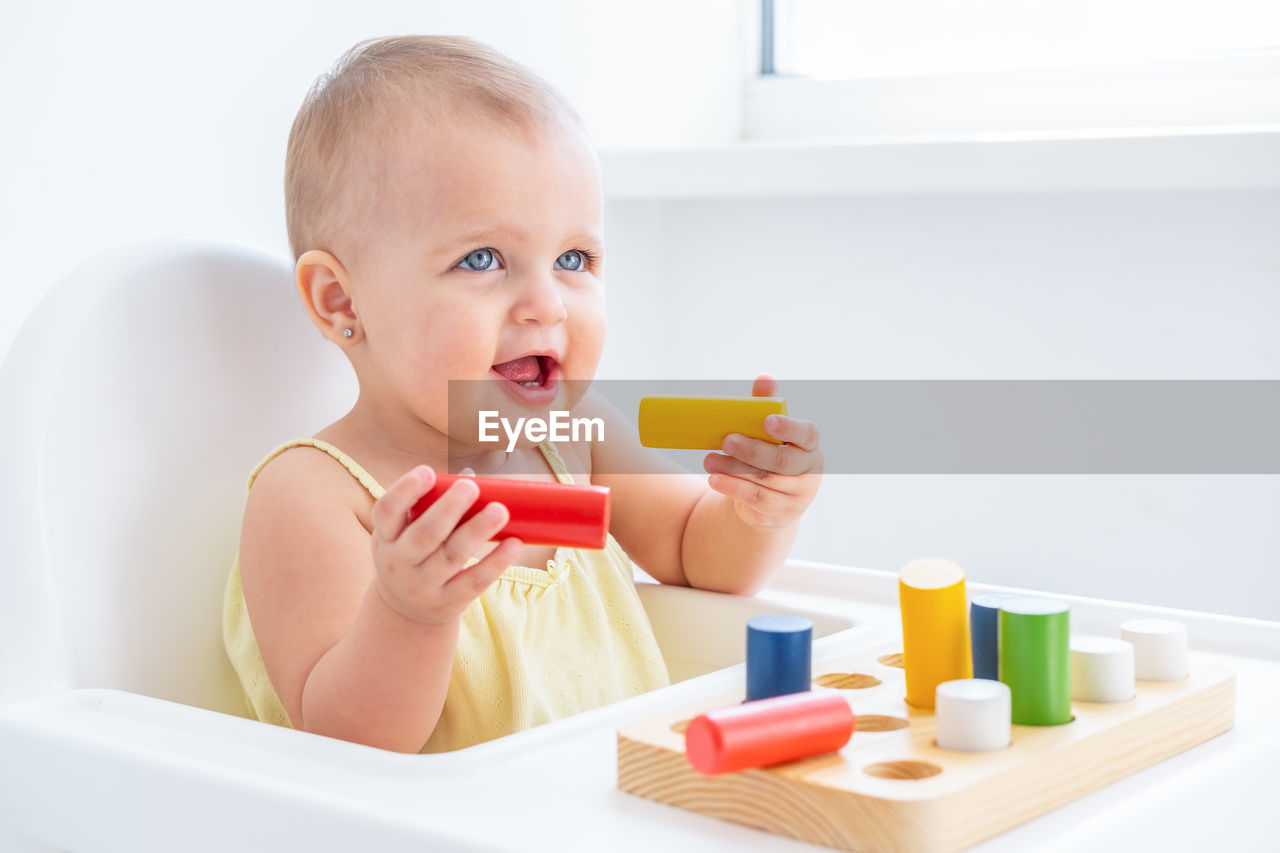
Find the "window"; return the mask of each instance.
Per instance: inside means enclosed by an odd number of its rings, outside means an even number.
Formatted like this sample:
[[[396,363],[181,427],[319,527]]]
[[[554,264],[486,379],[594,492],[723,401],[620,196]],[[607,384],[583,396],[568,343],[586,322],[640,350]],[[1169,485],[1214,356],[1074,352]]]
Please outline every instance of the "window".
[[[1130,62],[1143,59],[1163,59],[1214,52],[1280,47],[1280,2],[1266,0],[976,0],[774,0],[774,31],[775,69],[778,73],[827,78],[843,78]]]
[[[922,135],[1170,128],[1229,128],[1280,123],[1280,4],[1270,0],[912,0],[762,0],[762,74],[750,87],[747,102],[747,138]]]

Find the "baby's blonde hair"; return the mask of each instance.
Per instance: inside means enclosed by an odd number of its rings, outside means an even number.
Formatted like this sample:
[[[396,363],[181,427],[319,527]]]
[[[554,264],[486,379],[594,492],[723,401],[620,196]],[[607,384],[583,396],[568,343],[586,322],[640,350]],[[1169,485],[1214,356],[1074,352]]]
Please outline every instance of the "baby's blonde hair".
[[[290,132],[285,167],[285,203],[288,238],[295,259],[310,248],[332,248],[338,230],[345,224],[338,208],[343,199],[352,202],[352,166],[357,156],[378,155],[375,145],[356,151],[368,134],[386,130],[396,111],[413,104],[445,110],[449,107],[483,110],[495,117],[520,126],[535,126],[548,121],[567,121],[581,128],[581,121],[565,99],[537,74],[481,43],[465,37],[416,35],[366,40],[349,49],[330,70],[317,79],[303,101]]]

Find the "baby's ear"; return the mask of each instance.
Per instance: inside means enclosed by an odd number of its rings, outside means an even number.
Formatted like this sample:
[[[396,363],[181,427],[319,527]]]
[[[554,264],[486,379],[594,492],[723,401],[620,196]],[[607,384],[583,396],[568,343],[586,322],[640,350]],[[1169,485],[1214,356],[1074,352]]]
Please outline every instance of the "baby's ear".
[[[360,339],[361,331],[350,295],[350,279],[344,266],[332,253],[321,250],[308,250],[299,257],[295,269],[296,285],[301,299],[312,320],[328,339],[343,346],[355,343]]]

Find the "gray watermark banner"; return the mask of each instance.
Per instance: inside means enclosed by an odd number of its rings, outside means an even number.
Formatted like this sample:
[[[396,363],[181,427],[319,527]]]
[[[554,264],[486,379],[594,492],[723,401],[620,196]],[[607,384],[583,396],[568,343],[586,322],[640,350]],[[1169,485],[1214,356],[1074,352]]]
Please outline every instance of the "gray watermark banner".
[[[779,380],[776,394],[786,400],[789,416],[813,422],[820,431],[826,474],[888,475],[1280,475],[1280,380]],[[750,380],[599,380],[558,383],[554,402],[518,400],[498,382],[450,382],[451,453],[461,461],[479,452],[537,445],[541,432],[511,442],[493,418],[508,418],[508,426],[539,417],[550,420],[559,410],[561,425],[582,419],[576,438],[560,433],[577,450],[595,444],[591,459],[639,460],[624,448],[634,441],[640,400],[646,396],[749,397]],[[653,450],[687,470],[700,471],[707,450]],[[499,434],[501,442],[480,442],[481,411],[489,411],[489,435]],[[578,474],[588,465],[579,452],[563,454]],[[601,419],[601,437],[584,429],[593,418]],[[627,463],[638,470],[610,473],[646,473],[647,463]],[[706,415],[707,425],[714,427],[715,415]]]

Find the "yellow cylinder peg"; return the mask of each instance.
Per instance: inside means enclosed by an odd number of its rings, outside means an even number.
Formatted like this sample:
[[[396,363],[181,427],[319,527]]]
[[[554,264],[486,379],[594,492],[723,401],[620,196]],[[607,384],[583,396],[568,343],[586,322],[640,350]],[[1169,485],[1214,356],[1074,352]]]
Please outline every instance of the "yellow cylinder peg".
[[[769,414],[788,414],[785,399],[778,397],[694,397],[652,396],[642,398],[639,409],[638,430],[642,446],[659,448],[719,450],[726,435],[735,433],[777,444],[782,442],[766,434],[762,425]]]
[[[906,564],[901,570],[899,580],[900,605],[903,631],[903,659],[907,692],[906,701],[912,706],[930,709],[934,707],[937,684],[973,677],[965,586],[965,573],[957,563],[944,559],[919,559]]]

